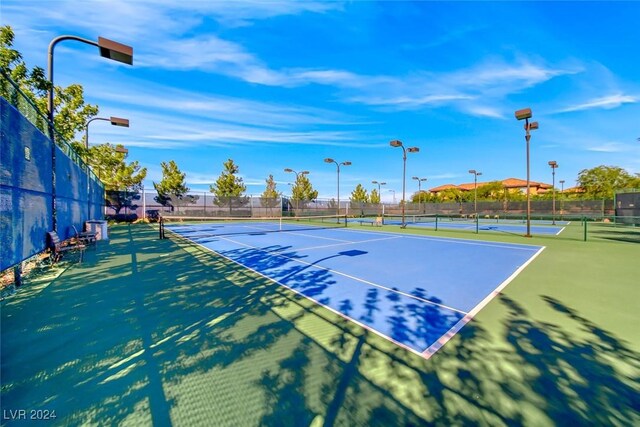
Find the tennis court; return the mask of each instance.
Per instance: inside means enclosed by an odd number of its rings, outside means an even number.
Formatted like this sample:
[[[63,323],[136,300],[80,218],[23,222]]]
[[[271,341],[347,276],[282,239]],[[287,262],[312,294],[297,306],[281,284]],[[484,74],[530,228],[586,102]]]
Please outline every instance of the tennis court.
[[[167,235],[177,235],[219,254],[284,286],[383,337],[424,357],[429,357],[466,323],[544,249],[540,246],[421,236],[347,228],[343,218],[321,218],[297,220],[219,220],[208,222],[166,224]]]
[[[525,235],[527,230],[526,222],[518,219],[501,219],[497,220],[489,218],[478,218],[477,223],[475,218],[462,218],[432,215],[409,215],[405,217],[404,223],[413,227],[422,227],[440,229],[466,230],[473,231],[492,231]],[[530,230],[532,234],[559,235],[568,223],[567,221],[555,221],[555,226],[551,220],[531,220]],[[388,225],[399,225],[403,224],[402,217],[397,215],[384,216],[384,223]]]

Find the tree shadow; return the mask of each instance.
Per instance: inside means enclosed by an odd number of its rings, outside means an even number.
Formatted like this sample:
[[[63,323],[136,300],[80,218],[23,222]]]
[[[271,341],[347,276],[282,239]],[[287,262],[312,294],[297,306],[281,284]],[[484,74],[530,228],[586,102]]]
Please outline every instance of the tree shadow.
[[[95,258],[72,268],[37,296],[19,305],[2,305],[2,409],[32,408],[57,409],[60,424],[94,423],[272,425],[376,425],[445,425],[602,424],[637,425],[639,356],[628,344],[602,329],[562,301],[546,295],[542,299],[560,318],[557,324],[536,320],[520,303],[503,295],[493,301],[506,309],[500,329],[486,330],[481,320],[474,320],[428,361],[342,317],[238,265],[194,246],[156,239],[154,228],[115,228],[109,247],[99,247]],[[403,305],[380,289],[370,288],[362,301],[343,296],[335,301],[347,316],[360,312],[357,321],[404,317],[397,327],[398,334],[426,336],[445,324],[438,311],[418,303]],[[315,286],[332,287],[330,272],[310,267],[302,272],[280,259],[242,250],[238,255],[282,270],[281,277],[301,277]],[[437,303],[425,289],[415,288],[411,294]]]

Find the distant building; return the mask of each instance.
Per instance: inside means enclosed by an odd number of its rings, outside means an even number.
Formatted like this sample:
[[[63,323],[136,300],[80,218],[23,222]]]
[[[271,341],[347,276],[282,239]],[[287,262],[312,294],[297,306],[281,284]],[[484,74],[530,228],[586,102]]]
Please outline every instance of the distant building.
[[[508,178],[501,181],[502,185],[510,192],[526,192],[527,183],[526,180],[512,178]],[[447,184],[429,189],[429,192],[436,195],[440,192],[449,189],[457,189],[463,191],[473,191],[476,184],[472,183],[465,183],[457,185],[453,184]],[[551,184],[542,183],[540,182],[530,181],[530,194],[534,195],[539,194],[543,194],[544,192],[553,188]],[[477,182],[477,188],[490,183],[488,182]]]

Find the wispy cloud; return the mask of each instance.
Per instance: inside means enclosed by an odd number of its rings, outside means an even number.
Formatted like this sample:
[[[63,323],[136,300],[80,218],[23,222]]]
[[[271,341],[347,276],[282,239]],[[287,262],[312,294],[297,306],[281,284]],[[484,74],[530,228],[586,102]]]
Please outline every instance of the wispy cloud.
[[[256,0],[236,2],[177,2],[169,0],[141,1],[132,2],[123,0],[84,2],[58,1],[55,8],[43,8],[34,1],[26,1],[2,7],[25,28],[31,28],[35,22],[63,23],[73,21],[77,27],[91,33],[102,32],[124,43],[135,44],[135,67],[155,68],[186,71],[195,70],[223,75],[245,82],[266,86],[290,88],[308,85],[322,85],[336,88],[335,97],[345,103],[356,103],[383,109],[400,111],[428,107],[450,106],[471,115],[501,119],[502,114],[492,106],[510,95],[563,75],[575,73],[579,70],[547,65],[541,60],[527,58],[510,61],[493,58],[467,68],[444,72],[417,70],[401,75],[366,75],[343,69],[317,67],[301,68],[294,63],[273,67],[238,42],[230,39],[229,33],[217,30],[204,33],[197,32],[208,20],[215,20],[219,28],[248,25],[253,22],[278,16],[311,13],[317,14],[344,8],[342,2],[265,2]],[[458,33],[451,33],[447,37],[460,38],[475,28],[461,28]],[[483,106],[477,106],[476,99],[483,99]]]
[[[605,142],[603,143],[591,145],[587,147],[587,151],[612,153],[628,151],[631,148],[626,144],[615,142]]]
[[[561,112],[570,112],[599,108],[608,109],[613,109],[621,106],[625,104],[632,104],[640,101],[638,97],[637,97],[619,93],[589,100],[583,103],[570,106],[558,111]]]

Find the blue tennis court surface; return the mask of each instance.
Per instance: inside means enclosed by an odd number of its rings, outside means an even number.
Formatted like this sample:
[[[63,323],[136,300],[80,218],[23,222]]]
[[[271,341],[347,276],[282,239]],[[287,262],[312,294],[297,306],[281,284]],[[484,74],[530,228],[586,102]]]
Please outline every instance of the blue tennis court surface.
[[[502,221],[498,222],[494,221],[481,219],[477,226],[479,231],[494,231],[515,234],[525,234],[527,229],[526,224],[516,220]],[[437,220],[437,227],[444,229],[454,229],[476,231],[476,223],[472,220],[451,220],[446,218]],[[553,226],[551,221],[543,221],[533,222],[530,228],[532,234],[558,235],[563,231],[564,227]],[[406,221],[411,227],[417,227],[436,228],[436,223],[435,219],[419,220],[413,222],[411,218],[407,218]],[[385,218],[384,223],[387,225],[402,225],[402,220],[397,218],[391,219]],[[566,225],[566,222],[561,223],[557,220],[555,225]]]
[[[274,232],[274,223],[253,223],[232,224],[166,225],[167,229],[281,284],[411,351],[428,357],[444,343],[539,253],[544,248],[536,246],[439,238],[370,231],[351,228],[319,229],[287,225],[286,231]]]

